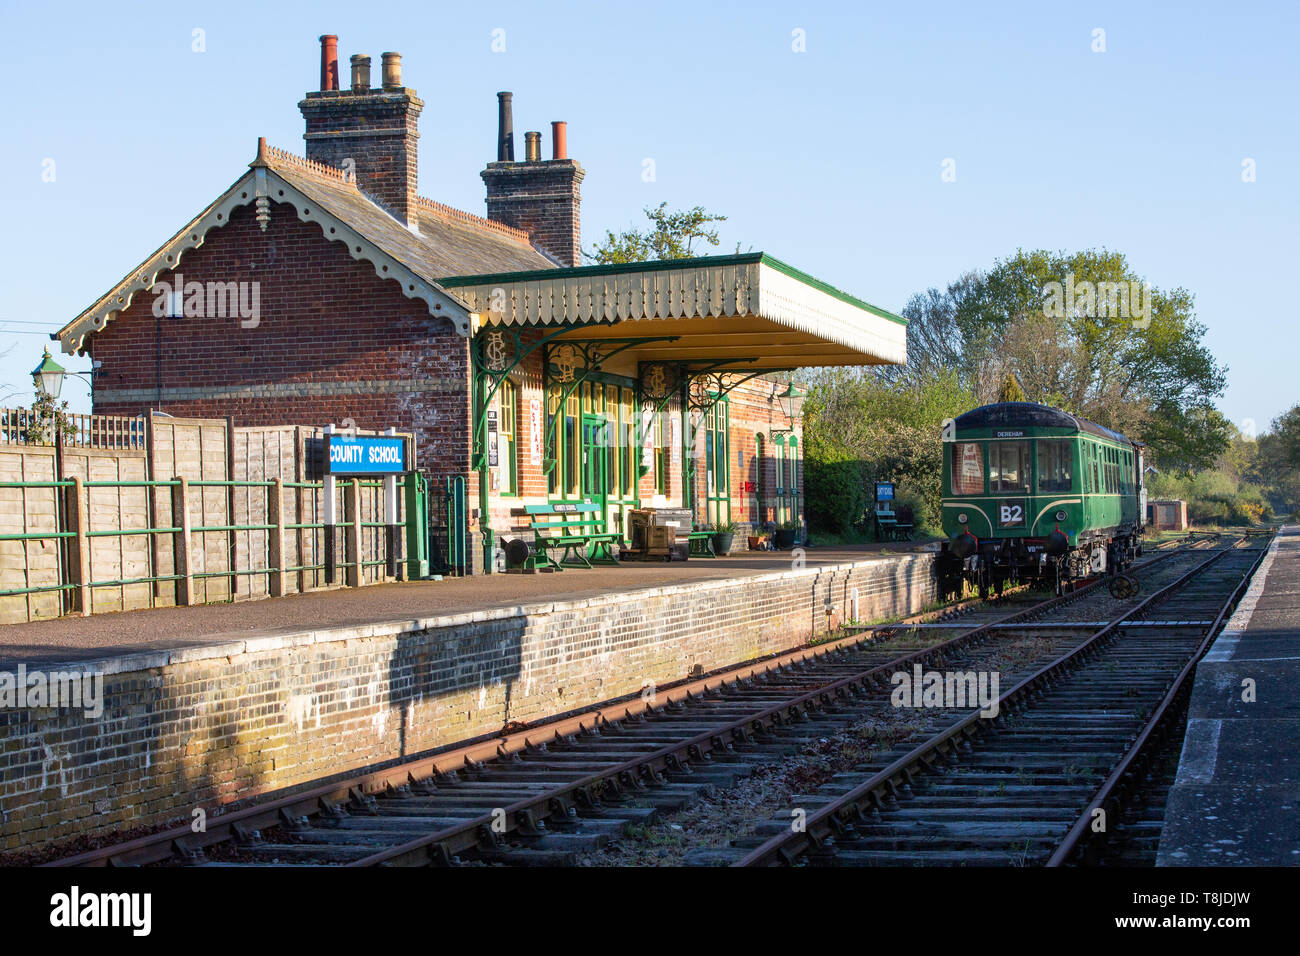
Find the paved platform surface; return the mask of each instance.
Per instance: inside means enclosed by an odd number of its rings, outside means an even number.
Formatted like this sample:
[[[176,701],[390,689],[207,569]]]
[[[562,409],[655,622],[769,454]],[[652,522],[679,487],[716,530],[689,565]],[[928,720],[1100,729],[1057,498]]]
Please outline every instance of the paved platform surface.
[[[1231,620],[1197,668],[1185,740],[1175,785],[1170,792],[1157,866],[1233,866],[1300,865],[1300,525],[1283,527]],[[1255,683],[1253,703],[1243,700],[1247,678]]]
[[[0,626],[0,668],[21,662],[94,660],[140,652],[168,651],[227,642],[236,639],[402,621],[541,603],[587,599],[612,592],[728,579],[792,569],[792,552],[741,552],[728,557],[671,563],[650,562],[532,574],[498,574],[342,589],[237,603],[133,611]],[[802,556],[806,567],[842,564],[894,554],[937,549],[935,544],[901,543],[805,549]]]

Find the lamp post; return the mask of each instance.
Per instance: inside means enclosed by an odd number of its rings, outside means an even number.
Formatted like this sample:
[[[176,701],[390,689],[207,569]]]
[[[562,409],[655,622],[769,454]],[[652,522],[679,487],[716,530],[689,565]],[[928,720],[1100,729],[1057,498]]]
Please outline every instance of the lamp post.
[[[800,389],[791,381],[785,391],[778,394],[777,399],[783,413],[789,421],[792,431],[796,420],[801,414],[803,405],[808,393]]]
[[[64,377],[67,373],[65,369],[54,361],[47,346],[44,351],[43,360],[31,373],[38,396],[42,394],[48,395],[52,400],[57,400],[61,392]]]
[[[793,433],[796,420],[800,417],[803,405],[808,393],[790,381],[785,390],[778,392],[774,391],[769,400],[775,399],[789,424],[788,428],[771,429],[771,434],[774,439],[779,435]]]

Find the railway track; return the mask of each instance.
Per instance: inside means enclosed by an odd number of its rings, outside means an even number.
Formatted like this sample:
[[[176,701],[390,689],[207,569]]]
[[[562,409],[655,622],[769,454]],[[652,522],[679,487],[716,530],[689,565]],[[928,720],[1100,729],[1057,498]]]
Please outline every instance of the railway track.
[[[1261,548],[1232,546],[1217,551],[1140,602],[1139,606],[1079,635],[1074,647],[1020,679],[1000,697],[995,719],[965,712],[918,744],[904,746],[812,793],[798,796],[790,812],[757,828],[758,834],[725,852],[711,854],[704,862],[749,866],[809,863],[846,866],[917,865],[1060,865],[1103,862],[1142,863],[1154,855],[1170,773],[1168,739],[1177,737],[1195,663],[1209,646],[1264,553]]]
[[[410,865],[501,862],[512,865],[564,864],[623,835],[631,824],[645,823],[715,787],[724,787],[799,745],[800,740],[842,727],[861,703],[885,698],[888,675],[903,667],[934,665],[979,653],[983,647],[1005,643],[1051,614],[1096,616],[1099,605],[1123,614],[1140,600],[1117,601],[1096,581],[1071,594],[1038,602],[1020,593],[994,605],[975,602],[912,619],[911,625],[890,625],[754,663],[508,735],[212,817],[204,834],[182,827],[56,861],[54,865]],[[1176,576],[1182,563],[1198,559],[1205,542],[1156,554],[1134,569],[1143,576]],[[1072,628],[1058,635],[1034,631],[1035,640],[1070,640]]]

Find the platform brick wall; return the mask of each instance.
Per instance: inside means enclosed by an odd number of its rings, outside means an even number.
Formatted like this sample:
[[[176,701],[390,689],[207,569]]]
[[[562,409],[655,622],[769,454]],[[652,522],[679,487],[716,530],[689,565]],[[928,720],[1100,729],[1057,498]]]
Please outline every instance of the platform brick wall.
[[[844,620],[856,589],[860,619],[880,619],[917,612],[936,598],[929,555],[903,555],[832,567],[802,568],[738,579],[627,592],[579,601],[421,621],[420,627],[379,626],[243,640],[217,646],[120,658],[105,667],[105,709],[99,721],[74,711],[0,709],[5,744],[0,756],[0,850],[10,853],[122,828],[186,821],[197,806],[211,813],[246,798],[360,770],[501,730],[510,721],[534,721],[596,702],[638,694],[648,680],[661,685],[686,678],[697,666],[707,671],[800,645]]]

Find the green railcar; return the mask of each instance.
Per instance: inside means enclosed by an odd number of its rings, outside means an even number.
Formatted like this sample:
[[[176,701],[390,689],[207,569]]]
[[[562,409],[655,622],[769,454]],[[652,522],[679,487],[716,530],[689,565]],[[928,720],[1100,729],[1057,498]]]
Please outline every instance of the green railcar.
[[[945,590],[958,591],[963,580],[974,584],[985,597],[991,589],[999,594],[1007,584],[1026,580],[1063,588],[1094,574],[1122,572],[1140,552],[1145,510],[1142,445],[1117,432],[1049,406],[1025,402],[1007,402],[978,407],[945,425],[942,506],[942,524],[948,539],[939,559]]]

